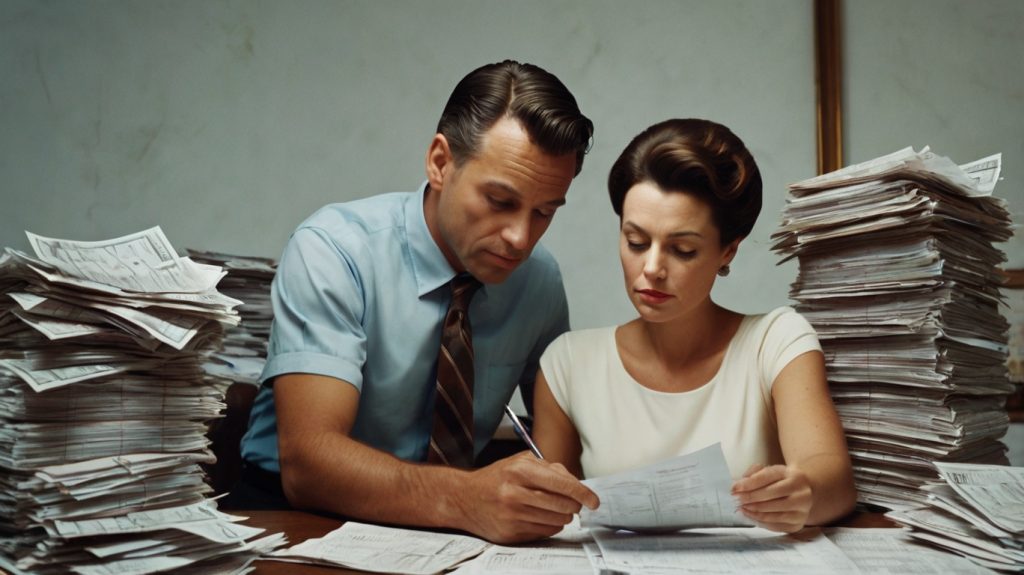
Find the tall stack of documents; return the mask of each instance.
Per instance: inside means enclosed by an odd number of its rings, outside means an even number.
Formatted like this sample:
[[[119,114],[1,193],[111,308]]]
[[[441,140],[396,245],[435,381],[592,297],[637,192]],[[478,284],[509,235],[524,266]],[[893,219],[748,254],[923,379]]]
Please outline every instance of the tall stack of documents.
[[[199,464],[210,462],[205,422],[221,412],[223,391],[204,383],[204,357],[219,347],[223,324],[237,324],[236,302],[215,289],[223,270],[178,256],[159,228],[152,229],[103,242],[75,242],[28,234],[35,256],[9,249],[0,257],[0,567],[12,572],[97,574],[159,572],[189,566],[219,572],[241,572],[261,552],[281,544],[282,535],[256,538],[263,531],[235,523],[240,519],[217,511]]]
[[[211,355],[205,367],[208,374],[228,381],[257,385],[265,363],[273,314],[271,299],[271,285],[276,272],[277,262],[269,258],[236,255],[189,249],[189,256],[197,262],[222,267],[228,274],[217,287],[223,294],[244,303],[236,308],[241,320],[237,326],[229,326],[225,331],[222,348]]]
[[[1012,233],[1006,202],[991,195],[1001,167],[999,154],[961,166],[926,149],[920,152],[909,149],[792,185],[773,248],[787,259],[799,258],[799,273],[790,291],[798,309],[816,328],[825,353],[831,392],[846,432],[861,501],[892,508],[924,503],[926,496],[919,486],[937,478],[932,461],[1006,463],[1005,448],[999,440],[1009,426],[1004,401],[1012,389],[1005,367],[1008,324],[1000,314],[997,266],[1006,258],[992,243],[1006,241]]]
[[[887,516],[910,529],[909,534],[914,538],[964,556],[979,564],[989,568],[1017,572],[1024,571],[1024,468],[936,462],[936,467],[942,481],[927,485],[923,488],[927,495],[927,507],[889,512]]]

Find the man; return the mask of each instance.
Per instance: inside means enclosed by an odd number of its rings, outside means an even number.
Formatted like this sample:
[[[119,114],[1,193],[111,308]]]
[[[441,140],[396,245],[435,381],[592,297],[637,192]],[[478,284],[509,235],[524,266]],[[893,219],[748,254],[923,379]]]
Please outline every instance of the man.
[[[579,110],[574,98],[557,78],[536,66],[507,61],[475,69],[455,87],[426,153],[426,181],[417,193],[387,194],[322,208],[294,232],[283,254],[273,288],[275,316],[268,360],[241,453],[247,464],[238,490],[242,497],[285,498],[280,504],[325,511],[370,521],[465,530],[495,542],[525,541],[556,533],[582,506],[596,507],[598,498],[563,468],[523,453],[476,470],[466,469],[491,437],[516,384],[533,382],[540,354],[549,342],[569,328],[567,307],[557,263],[538,243],[580,169],[592,135],[592,124]]]

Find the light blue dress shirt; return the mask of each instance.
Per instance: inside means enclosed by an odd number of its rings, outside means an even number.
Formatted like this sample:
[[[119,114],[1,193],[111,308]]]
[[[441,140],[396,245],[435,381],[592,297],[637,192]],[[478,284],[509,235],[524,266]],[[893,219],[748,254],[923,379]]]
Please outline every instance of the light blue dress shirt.
[[[436,363],[443,321],[450,299],[448,282],[456,275],[429,233],[423,211],[426,183],[415,193],[392,193],[323,207],[300,225],[291,237],[282,256],[272,290],[274,314],[268,358],[242,447],[243,459],[267,471],[280,472],[272,378],[285,373],[309,373],[333,377],[353,385],[361,392],[352,438],[406,460],[424,461],[433,419]],[[538,243],[531,256],[501,284],[485,285],[474,295],[468,314],[472,325],[475,362],[474,407],[474,441],[476,454],[488,443],[517,384],[533,382],[541,353],[554,338],[568,330],[568,308],[559,268],[550,253]]]

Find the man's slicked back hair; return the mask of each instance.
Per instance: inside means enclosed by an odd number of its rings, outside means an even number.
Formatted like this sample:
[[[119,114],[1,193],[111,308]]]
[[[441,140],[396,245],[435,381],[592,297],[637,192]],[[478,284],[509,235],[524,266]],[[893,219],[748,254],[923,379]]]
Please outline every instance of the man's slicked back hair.
[[[437,127],[437,132],[443,134],[447,140],[457,166],[477,154],[484,133],[502,118],[507,117],[518,121],[535,145],[549,155],[576,154],[576,175],[580,172],[585,154],[589,149],[593,135],[593,124],[580,110],[574,97],[558,78],[537,66],[506,60],[499,63],[485,65],[469,73],[455,87],[445,107]]]

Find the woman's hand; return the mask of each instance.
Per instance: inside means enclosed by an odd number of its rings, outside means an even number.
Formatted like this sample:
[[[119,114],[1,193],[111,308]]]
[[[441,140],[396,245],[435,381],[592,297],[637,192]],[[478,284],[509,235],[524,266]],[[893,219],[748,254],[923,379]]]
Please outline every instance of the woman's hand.
[[[733,484],[732,493],[738,500],[742,513],[760,526],[770,530],[791,533],[798,531],[804,527],[807,522],[814,499],[811,483],[806,474],[795,466],[777,465],[766,467],[759,465],[752,465],[742,477]]]

